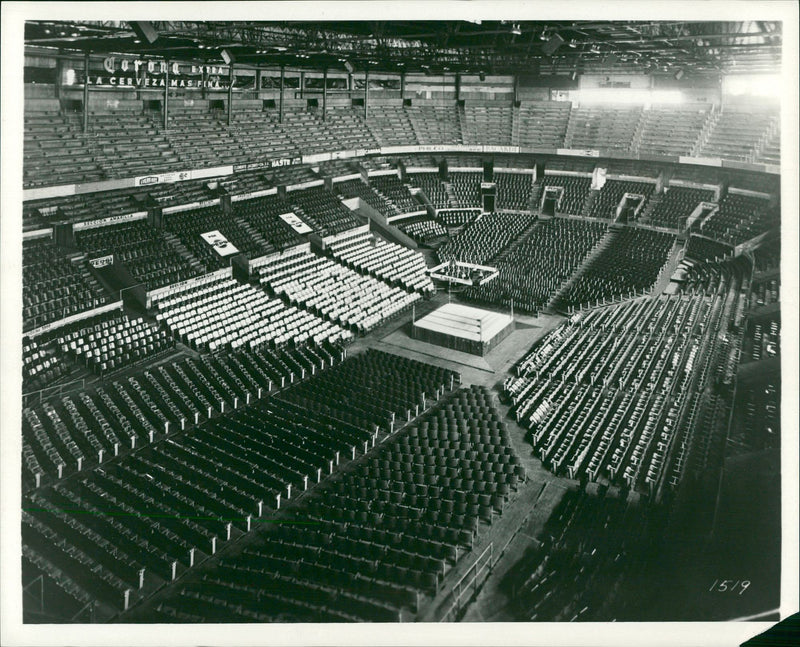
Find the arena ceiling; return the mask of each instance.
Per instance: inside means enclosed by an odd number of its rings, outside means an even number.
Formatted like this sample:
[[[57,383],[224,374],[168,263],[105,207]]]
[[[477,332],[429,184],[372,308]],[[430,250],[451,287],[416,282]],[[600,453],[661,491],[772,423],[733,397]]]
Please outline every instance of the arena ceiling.
[[[549,74],[642,72],[685,75],[777,73],[781,65],[782,27],[779,21],[710,22],[706,21],[548,21],[354,21],[348,22],[156,21],[152,22],[96,21],[64,22],[39,20],[26,22],[25,43],[31,52],[40,48],[108,54],[113,53],[221,63],[224,49],[240,65],[285,66],[296,69],[411,72],[493,74],[531,73]]]

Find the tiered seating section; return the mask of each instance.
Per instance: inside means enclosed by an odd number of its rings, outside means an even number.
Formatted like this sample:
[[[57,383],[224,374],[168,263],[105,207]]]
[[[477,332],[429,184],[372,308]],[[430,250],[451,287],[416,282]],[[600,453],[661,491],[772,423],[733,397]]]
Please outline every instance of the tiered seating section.
[[[749,323],[743,342],[742,362],[753,361],[759,361],[763,359],[774,358],[780,354],[780,324],[777,316],[764,317]]]
[[[384,216],[390,217],[401,213],[397,206],[382,195],[374,191],[371,186],[359,179],[355,179],[337,183],[333,185],[334,192],[346,198],[359,197],[370,206]]]
[[[219,232],[242,253],[251,258],[264,255],[268,250],[260,245],[258,241],[246,231],[232,215],[223,213],[219,205],[204,208],[175,212],[164,216],[164,223],[166,228],[177,235],[180,240],[193,255],[202,261],[209,272],[230,265],[230,258],[221,255],[201,237],[201,234],[215,230]]]
[[[258,277],[262,286],[267,286],[274,293],[348,330],[367,332],[407,309],[423,297],[418,293],[409,293],[400,288],[391,287],[384,282],[371,276],[364,276],[327,258],[314,255],[305,247],[288,251],[279,257],[273,257],[258,268]]]
[[[674,156],[686,156],[691,155],[709,115],[708,107],[670,106],[659,106],[653,105],[650,110],[643,111],[638,137],[634,142],[634,149],[640,154]]]
[[[300,155],[287,130],[283,129],[278,121],[278,117],[269,111],[264,111],[261,105],[245,105],[235,107],[229,129],[234,136],[239,142],[244,144],[246,150],[252,154],[253,159],[262,158],[293,158]]]
[[[321,187],[314,187],[291,192],[286,195],[286,200],[292,204],[296,213],[322,236],[334,235],[353,228],[361,224],[357,216],[341,203],[333,194]]]
[[[77,363],[82,364],[94,373],[103,375],[151,358],[173,347],[174,343],[165,331],[139,317],[132,318],[121,314],[105,314],[58,329],[56,343],[61,352]]]
[[[270,298],[264,291],[228,278],[215,277],[212,273],[201,285],[175,288],[156,298],[153,303],[158,312],[157,320],[163,322],[175,337],[185,344],[197,350],[235,349],[244,346],[252,349],[267,344],[271,346],[284,346],[291,342],[295,344],[311,341],[318,343],[327,340],[335,342],[351,336],[338,326],[303,310],[287,306],[278,299]]]
[[[749,106],[744,109],[733,106],[721,109],[706,141],[701,144],[698,155],[708,157],[720,157],[731,160],[751,161],[755,156],[756,150],[760,141],[767,136],[769,130],[776,127],[777,118],[774,113]]]
[[[237,141],[232,131],[228,128],[219,115],[212,112],[205,101],[190,101],[191,105],[179,105],[170,107],[168,115],[167,129],[165,133],[170,143],[181,159],[183,168],[213,167],[231,164],[242,164],[252,160],[253,155]],[[161,114],[153,114],[151,118],[154,124],[164,123]]]
[[[578,215],[582,214],[591,186],[591,177],[583,177],[547,174],[542,181],[542,195],[544,195],[548,186],[559,187],[563,187],[563,193],[556,206],[556,212],[565,214]]]
[[[410,291],[418,292],[424,295],[434,293],[435,289],[431,280],[426,274],[427,266],[424,258],[420,253],[378,237],[366,230],[356,230],[339,236],[329,247],[332,257],[344,265],[357,271],[383,280],[390,284],[399,286]]]
[[[681,230],[685,230],[687,219],[698,206],[700,202],[710,202],[714,200],[714,192],[709,190],[677,186],[667,187],[663,195],[659,196],[659,200],[650,213],[646,223],[658,226]]]
[[[59,110],[53,109],[40,112],[27,112],[24,117],[23,186],[28,187],[81,183],[104,179],[106,175],[95,155],[85,134],[81,130],[81,116],[77,114],[61,114]]]
[[[741,244],[763,233],[780,222],[780,212],[778,206],[772,206],[769,200],[763,198],[733,193],[729,192],[719,203],[719,210],[703,221],[695,224],[692,230],[707,236],[732,245]]]
[[[394,204],[401,213],[405,213],[417,211],[421,209],[421,205],[415,200],[407,185],[402,182],[399,178],[393,175],[385,175],[381,176],[375,176],[370,178],[370,186],[380,195]]]
[[[645,196],[641,207],[643,210],[656,185],[646,182],[640,182],[617,180],[607,180],[594,199],[587,215],[595,217],[613,220],[616,216],[616,209],[626,193]]]
[[[571,112],[571,102],[531,102],[527,101],[522,103],[518,111],[515,115],[518,143],[522,147],[558,148],[563,147]],[[513,138],[511,143],[516,143]]]
[[[259,198],[233,203],[233,214],[254,228],[266,243],[264,250],[268,252],[284,249],[304,242],[304,238],[278,217],[283,214],[292,213],[292,205],[276,195],[270,195]]]
[[[23,330],[30,330],[104,304],[111,301],[96,279],[92,276],[85,260],[71,260],[49,239],[35,239],[24,242],[22,251],[23,309]]]
[[[394,223],[401,231],[409,236],[419,244],[428,245],[448,235],[447,229],[443,226],[439,222],[423,216],[406,219]]]
[[[414,618],[421,600],[438,592],[444,575],[450,572],[473,542],[479,523],[492,521],[524,474],[487,391],[475,387],[460,391],[402,433],[382,444],[375,456],[317,490],[291,514],[294,521],[315,524],[305,529],[286,523],[258,536],[254,544],[235,557],[222,559],[218,566],[206,570],[196,581],[181,586],[158,607],[162,620],[174,622],[192,617],[206,622],[227,619],[274,621],[394,621]],[[467,425],[475,414],[482,414],[478,426]]]
[[[533,176],[530,174],[504,173],[495,171],[494,175],[494,179],[496,187],[496,201],[495,206],[496,210],[530,211],[533,186]]]
[[[617,107],[579,106],[572,109],[564,140],[566,148],[620,151],[628,151],[631,147],[637,126],[643,112],[641,107],[621,106]]]
[[[70,367],[62,359],[55,349],[45,340],[37,339],[23,339],[22,352],[22,387],[23,393],[39,390],[53,385],[61,378],[70,373]]]
[[[412,106],[406,110],[417,139],[420,143],[424,142],[432,144],[457,143],[463,143],[459,110],[454,106]]]
[[[578,308],[593,304],[646,292],[652,288],[669,260],[669,256],[675,242],[675,235],[650,230],[626,228],[613,235],[607,246],[598,253],[588,264],[582,273],[566,290],[560,297],[561,308]]]
[[[659,297],[630,301],[622,305],[580,313],[541,340],[517,365],[517,376],[508,379],[504,385],[519,423],[531,430],[530,439],[544,464],[555,472],[577,479],[596,480],[655,495],[665,488],[674,488],[682,478],[693,446],[705,446],[712,426],[705,425],[700,414],[704,387],[729,380],[736,369],[735,353],[736,341],[722,335],[735,317],[741,279],[732,273],[720,274],[707,293],[689,297]]]
[[[421,189],[429,199],[434,208],[439,209],[444,209],[455,206],[450,201],[446,190],[442,182],[437,173],[429,172],[416,172],[408,174],[408,180],[412,185]]]
[[[490,261],[501,252],[527,228],[535,222],[535,217],[528,214],[492,213],[484,216],[464,229],[437,250],[437,254],[440,262],[454,260],[477,264],[484,264]]]
[[[504,145],[511,145],[513,127],[514,111],[511,106],[473,105],[467,105],[464,110],[462,120],[464,131],[464,143],[469,144]]]
[[[163,287],[172,283],[180,282],[202,274],[206,269],[192,257],[184,257],[166,240],[161,231],[143,221],[102,227],[74,232],[76,244],[92,257],[97,257],[113,253],[115,262],[123,263],[135,279],[143,284],[148,291]]]
[[[692,235],[689,239],[686,248],[685,257],[699,261],[718,261],[733,254],[733,249],[728,245],[699,236]]]
[[[513,300],[515,310],[527,313],[535,313],[545,306],[580,265],[605,234],[607,225],[597,222],[558,218],[542,221],[494,262],[500,273],[496,279],[482,286],[466,290],[462,295],[466,299],[482,304],[497,305],[509,308]]]
[[[449,172],[449,181],[453,199],[451,200],[456,207],[480,207],[482,203],[481,194],[481,189],[482,173]]]

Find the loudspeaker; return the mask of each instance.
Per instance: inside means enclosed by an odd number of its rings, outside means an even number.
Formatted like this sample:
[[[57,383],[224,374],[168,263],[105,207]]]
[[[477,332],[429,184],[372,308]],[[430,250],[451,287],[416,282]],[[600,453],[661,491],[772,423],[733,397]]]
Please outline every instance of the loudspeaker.
[[[222,49],[220,53],[222,60],[228,65],[232,64],[235,60],[233,55],[230,50],[226,49]]]
[[[547,56],[552,56],[555,51],[565,42],[563,38],[558,34],[554,34],[548,41],[542,44],[542,49],[543,53]]]
[[[684,71],[683,69],[679,69],[675,74],[674,77],[676,80],[680,80],[682,79],[684,75]]]
[[[152,23],[145,21],[132,21],[130,24],[133,30],[140,39],[152,45],[157,39],[159,35]]]
[[[480,81],[482,82],[486,80],[486,76],[484,73],[480,73],[479,76]]]
[[[348,61],[344,61],[344,67],[348,73],[353,73],[354,69],[353,65]]]

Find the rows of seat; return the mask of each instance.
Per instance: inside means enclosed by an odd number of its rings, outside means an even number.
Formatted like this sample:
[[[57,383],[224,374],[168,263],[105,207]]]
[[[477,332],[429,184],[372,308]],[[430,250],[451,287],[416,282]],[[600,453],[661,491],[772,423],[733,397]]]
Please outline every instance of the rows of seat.
[[[62,353],[96,373],[103,375],[151,358],[173,347],[174,343],[165,330],[159,328],[141,317],[129,317],[123,314],[110,314],[92,318],[91,320],[60,330],[56,342]]]
[[[439,239],[446,237],[448,233],[446,228],[437,221],[424,216],[418,216],[393,223],[404,233],[420,244],[426,245],[430,244]]]
[[[276,525],[237,555],[205,570],[199,580],[177,590],[160,604],[160,611],[175,619],[194,613],[197,618],[211,621],[224,619],[231,606],[237,617],[258,617],[265,621],[394,621],[415,616],[422,596],[435,594],[441,587],[444,576],[456,566],[472,545],[480,520],[491,523],[525,474],[487,390],[473,386],[444,401],[404,432],[382,443],[375,455],[352,470],[325,482],[291,512],[291,523]],[[205,602],[198,616],[196,602],[201,599]]]
[[[346,207],[330,192],[326,189],[321,187],[314,187],[302,190],[294,191],[287,194],[285,199],[292,204],[297,214],[304,219],[322,236],[334,235],[353,228],[361,224],[356,215]]]
[[[316,256],[306,249],[300,249],[272,260],[258,269],[260,285],[267,287],[276,294],[348,330],[367,332],[375,328],[387,319],[397,316],[423,298],[417,293],[410,294],[400,288],[392,287],[380,280],[370,276],[364,276],[327,258]]]
[[[641,154],[673,156],[687,156],[692,154],[694,148],[709,117],[709,109],[705,106],[700,107],[671,105],[663,106],[654,105],[642,113],[642,120],[639,128],[638,139],[634,140],[633,150]]]
[[[778,356],[780,352],[780,323],[775,315],[765,319],[761,319],[749,323],[743,341],[743,356],[742,361],[758,361]]]
[[[91,273],[85,260],[81,258],[70,259],[50,238],[27,240],[22,243],[22,304],[23,330],[29,330],[102,305],[111,300]]]
[[[478,207],[482,206],[481,189],[482,173],[474,172],[450,172],[448,178],[453,206],[462,208],[471,207]]]
[[[282,127],[273,111],[266,111],[260,106],[255,107],[246,104],[237,107],[233,112],[229,129],[233,135],[246,150],[251,154],[253,159],[260,158],[289,158],[298,157],[300,153],[290,136],[289,132]]]
[[[512,143],[525,147],[557,148],[562,147],[566,134],[572,106],[570,102],[550,102],[524,101],[514,115],[514,120],[517,134],[516,141],[512,134]]]
[[[326,122],[322,120],[321,113],[317,110],[285,110],[283,127],[297,148],[306,154],[320,153],[335,150],[344,150],[338,139],[328,127]]]
[[[113,254],[115,262],[123,263],[135,280],[142,283],[148,291],[197,276],[206,269],[195,260],[183,257],[166,239],[161,231],[144,221],[107,226],[75,232],[75,243],[92,257]]]
[[[656,185],[646,182],[639,182],[624,180],[607,180],[596,196],[591,205],[588,215],[592,217],[604,218],[613,220],[616,216],[616,210],[625,194],[629,193],[644,196],[641,206],[643,210]]]
[[[443,209],[454,206],[450,200],[445,187],[437,173],[431,172],[415,172],[408,175],[408,180],[412,185],[421,189],[436,209]]]
[[[515,593],[512,605],[515,620],[545,622],[606,621],[610,618],[640,618],[639,609],[632,612],[629,606],[632,596],[627,594],[624,583],[638,576],[641,563],[660,539],[646,510],[603,488],[596,493],[589,494],[580,490],[568,490],[548,520],[529,556],[512,576]]]
[[[717,120],[714,124],[709,133],[706,141],[701,144],[697,154],[708,157],[721,157],[726,159],[747,161],[752,158],[759,140],[767,134],[767,130],[776,123],[777,117],[773,112],[755,109],[749,106],[746,110],[728,107],[720,109]]]
[[[164,216],[164,226],[179,237],[182,243],[191,251],[194,256],[202,261],[209,272],[229,265],[229,258],[219,255],[200,235],[215,230],[219,232],[242,253],[252,258],[263,255],[267,252],[237,221],[232,215],[224,213],[219,205],[171,213]]]
[[[329,245],[330,254],[341,263],[358,271],[383,280],[392,285],[396,285],[428,296],[435,291],[432,281],[426,274],[427,267],[424,257],[418,252],[397,244],[389,242],[367,231],[354,230],[353,232],[346,232]]]
[[[749,386],[739,385],[739,397],[742,404],[743,412],[740,424],[733,424],[731,431],[731,441],[735,443],[745,451],[759,451],[764,449],[779,448],[781,443],[781,418],[780,414],[781,392],[781,384],[776,375],[770,375],[765,384]]]
[[[479,208],[471,209],[438,209],[436,215],[437,219],[449,228],[457,228],[462,227],[476,220],[483,210]]]
[[[247,163],[251,158],[249,151],[239,143],[221,118],[221,114],[212,112],[205,101],[192,101],[190,105],[179,105],[171,107],[169,111],[166,130],[163,131],[173,148],[178,153],[184,168],[211,167]],[[151,117],[154,123],[163,123],[163,115],[155,112]]]
[[[768,200],[760,197],[738,194],[729,192],[719,203],[719,209],[709,217],[704,220],[693,225],[692,230],[712,238],[734,245],[745,242],[767,231],[780,222],[780,211],[779,206],[773,204]]]
[[[506,173],[494,171],[494,180],[496,187],[496,198],[495,209],[502,210],[530,211],[533,185],[533,174]]]
[[[460,120],[460,111],[455,105],[447,106],[407,106],[405,109],[418,142],[428,144],[463,143],[463,138]]]
[[[285,223],[279,216],[292,213],[292,207],[287,201],[276,195],[270,195],[233,203],[233,214],[251,225],[261,236],[271,248],[265,248],[265,252],[279,250],[302,243],[304,239],[290,226]]]
[[[23,393],[39,390],[53,385],[61,378],[71,373],[71,369],[68,363],[63,361],[62,357],[48,340],[35,339],[23,339],[22,350],[22,385]]]
[[[559,218],[542,221],[521,238],[516,245],[494,263],[500,272],[496,279],[482,286],[467,289],[462,296],[477,303],[510,307],[512,302],[516,310],[528,313],[535,313],[545,306],[572,275],[606,232],[606,225],[598,222]]]
[[[369,181],[372,188],[378,193],[393,203],[398,209],[402,213],[412,212],[421,209],[420,204],[416,202],[407,185],[402,182],[399,178],[393,175],[371,176]]]
[[[438,248],[437,253],[440,262],[454,260],[477,264],[486,264],[496,257],[528,227],[537,219],[529,214],[491,213],[484,216],[471,224]]]
[[[373,191],[371,186],[360,179],[356,179],[334,184],[333,187],[334,192],[346,198],[359,197],[370,206],[384,216],[390,217],[401,213],[398,207],[380,194]]]
[[[572,109],[565,135],[564,144],[566,148],[624,151],[630,150],[637,126],[643,112],[642,107],[620,106],[579,106]]]
[[[578,215],[582,214],[584,205],[591,188],[591,178],[563,175],[558,175],[546,174],[542,182],[543,193],[546,193],[547,187],[563,187],[563,192],[559,200],[557,201],[555,211],[559,213]]]
[[[348,150],[377,148],[379,144],[368,128],[361,112],[351,107],[335,107],[326,111],[325,122],[327,128],[339,143],[341,150]]]
[[[550,333],[519,362],[516,377],[507,379],[504,386],[518,421],[531,430],[530,439],[543,462],[554,471],[574,478],[599,479],[654,495],[662,487],[675,487],[682,476],[696,419],[692,418],[693,393],[702,391],[709,382],[717,379],[717,362],[726,361],[727,354],[718,352],[717,326],[728,326],[736,297],[717,293],[717,298],[710,301],[700,294],[689,297],[643,299],[573,317],[560,328]]]
[[[511,145],[512,139],[514,111],[511,106],[469,105],[464,108],[463,125],[464,144]]]
[[[311,313],[285,304],[278,299],[269,297],[263,290],[228,279],[221,278],[195,287],[191,287],[154,300],[152,305],[157,311],[156,319],[163,323],[175,338],[197,350],[235,349],[243,347],[255,348],[266,344],[275,347],[306,342],[310,340],[319,343],[324,340],[336,341],[351,337],[346,331],[330,321],[325,321]]]
[[[686,246],[685,257],[700,261],[715,261],[732,255],[732,248],[728,245],[701,236],[691,235]]]
[[[650,290],[657,280],[669,259],[675,240],[675,235],[651,230],[626,228],[613,235],[607,246],[598,253],[589,263],[584,270],[560,297],[561,306],[567,308],[583,307],[588,304],[615,299]]]
[[[710,190],[678,186],[665,187],[664,193],[658,198],[658,202],[644,221],[654,225],[680,230],[684,230],[688,218],[701,202],[712,202],[715,194]]]
[[[128,377],[46,403],[41,407],[23,408],[23,483],[26,489],[66,475],[79,469],[83,470],[107,459],[161,437],[164,432],[176,430],[253,401],[273,388],[283,387],[337,361],[340,351],[329,340],[321,343],[274,350],[262,348],[255,350],[240,349],[226,356],[205,356],[198,360],[187,359],[136,373]]]

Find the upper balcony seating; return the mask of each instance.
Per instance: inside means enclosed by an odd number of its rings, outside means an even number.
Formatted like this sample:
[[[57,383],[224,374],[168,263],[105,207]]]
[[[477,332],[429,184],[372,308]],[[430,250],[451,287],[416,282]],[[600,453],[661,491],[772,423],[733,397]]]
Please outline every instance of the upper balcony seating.
[[[292,206],[277,195],[271,195],[233,203],[233,214],[252,225],[272,248],[265,251],[279,250],[305,242],[304,238],[282,220],[278,216],[292,212]]]
[[[322,119],[321,112],[314,110],[285,110],[283,128],[287,132],[297,148],[305,154],[312,154],[347,149]]]
[[[251,155],[235,138],[231,131],[216,114],[212,113],[205,105],[178,105],[170,108],[168,115],[167,129],[164,133],[179,156],[185,168],[217,167],[233,164],[243,164],[251,160]],[[154,123],[159,123],[162,117],[155,114],[150,117]]]
[[[511,145],[512,128],[514,109],[510,106],[491,106],[469,105],[465,107],[463,120],[464,126],[464,143],[469,144],[504,145]]]
[[[201,260],[209,271],[228,266],[230,262],[228,258],[219,255],[200,237],[202,233],[217,230],[242,253],[252,258],[264,255],[267,251],[241,227],[232,214],[225,215],[218,205],[204,208],[187,210],[164,215],[165,227],[178,236],[183,244],[191,251],[194,256]]]
[[[75,232],[76,244],[92,256],[99,256],[104,254],[113,254],[116,261],[123,263],[134,278],[142,283],[148,291],[191,278],[202,273],[203,268],[178,254],[163,236],[161,232],[144,221],[102,227]]]
[[[293,210],[322,236],[331,236],[359,226],[361,223],[356,215],[346,207],[328,190],[321,187],[314,187],[287,193],[285,199],[294,206]]]
[[[101,165],[111,177],[123,178],[175,170],[180,167],[180,159],[165,135],[159,132],[153,123],[146,115],[139,112],[118,111],[110,114],[90,112],[89,119],[90,134]]]
[[[691,155],[709,115],[709,111],[707,107],[669,105],[659,106],[655,105],[643,112],[639,141],[635,148],[640,154],[672,156],[670,157]]]
[[[466,299],[482,304],[495,305],[510,308],[512,301],[517,312],[534,313],[543,308],[580,265],[606,232],[606,225],[599,222],[557,218],[540,222],[519,240],[517,244],[494,263],[500,271],[498,278],[482,286],[468,289],[461,295]]]
[[[650,230],[626,228],[614,235],[607,246],[595,257],[591,260],[582,273],[561,297],[562,305],[566,307],[580,307],[593,303],[625,297],[633,293],[645,292],[652,288],[666,264],[675,241],[675,235]]]
[[[426,274],[427,266],[422,254],[397,244],[388,242],[367,231],[361,231],[343,235],[328,246],[332,256],[340,262],[359,271],[384,280],[391,285],[398,285],[406,289],[431,295],[435,290],[432,280]]]
[[[406,110],[401,106],[376,105],[370,107],[366,122],[380,146],[387,146],[419,144],[414,128]]]
[[[527,214],[492,213],[484,216],[464,229],[436,250],[440,262],[453,260],[482,265],[489,263],[520,235],[525,229],[535,221],[535,217]]]
[[[377,148],[379,144],[368,128],[361,114],[351,107],[335,107],[327,110],[325,123],[327,128],[339,143],[342,150],[349,150]]]
[[[762,110],[749,106],[745,108],[729,107],[721,107],[719,116],[706,141],[701,145],[698,155],[702,157],[719,157],[731,160],[749,161],[753,159],[759,142],[768,135],[769,131],[776,119],[774,112],[767,110]]]
[[[564,148],[603,150],[625,152],[631,148],[637,125],[642,114],[641,107],[620,106],[616,107],[581,106],[573,108],[565,137]]]
[[[455,106],[413,106],[405,108],[416,136],[416,140],[422,145],[441,144],[459,144],[463,143],[458,110]]]
[[[230,130],[239,143],[250,155],[252,162],[261,159],[291,159],[299,156],[300,152],[287,131],[279,122],[277,112],[246,105],[234,105]]]
[[[151,358],[173,347],[174,343],[165,331],[139,317],[133,318],[120,314],[113,315],[105,314],[60,330],[56,342],[58,347],[63,354],[84,365],[93,372],[103,375]]]
[[[518,141],[511,141],[523,147],[537,147],[553,149],[563,148],[571,109],[571,102],[545,102],[523,101],[516,115],[518,122]]]
[[[280,300],[271,298],[263,291],[248,285],[240,284],[232,279],[215,279],[197,286],[168,293],[153,302],[158,311],[156,318],[164,323],[174,336],[184,343],[198,350],[236,349],[240,347],[256,348],[266,344],[279,347],[291,342],[297,344],[312,340],[317,343],[327,340],[334,342],[350,336],[340,328],[296,307],[286,307]]]
[[[39,186],[70,184],[102,180],[108,177],[86,134],[82,132],[81,116],[77,114],[61,114],[58,110],[39,112],[27,112],[24,117],[23,178],[23,186],[27,188]]]
[[[714,191],[678,186],[665,187],[665,192],[658,203],[653,209],[647,222],[654,225],[681,230],[685,229],[687,219],[701,202],[711,202],[714,198]]]
[[[49,239],[35,239],[24,242],[22,258],[23,302],[23,330],[29,330],[102,305],[110,301],[104,290],[93,276],[84,260],[72,261]]]
[[[314,255],[310,251],[299,249],[285,254],[258,268],[260,283],[279,295],[284,295],[292,303],[315,312],[321,316],[348,329],[367,332],[380,325],[383,321],[400,313],[422,298],[418,293],[409,294],[400,288],[392,287],[373,277],[364,276],[329,259]]]
[[[496,186],[496,201],[495,208],[498,210],[512,210],[530,212],[530,202],[533,189],[533,174],[504,173],[495,171],[494,175],[494,179]]]

